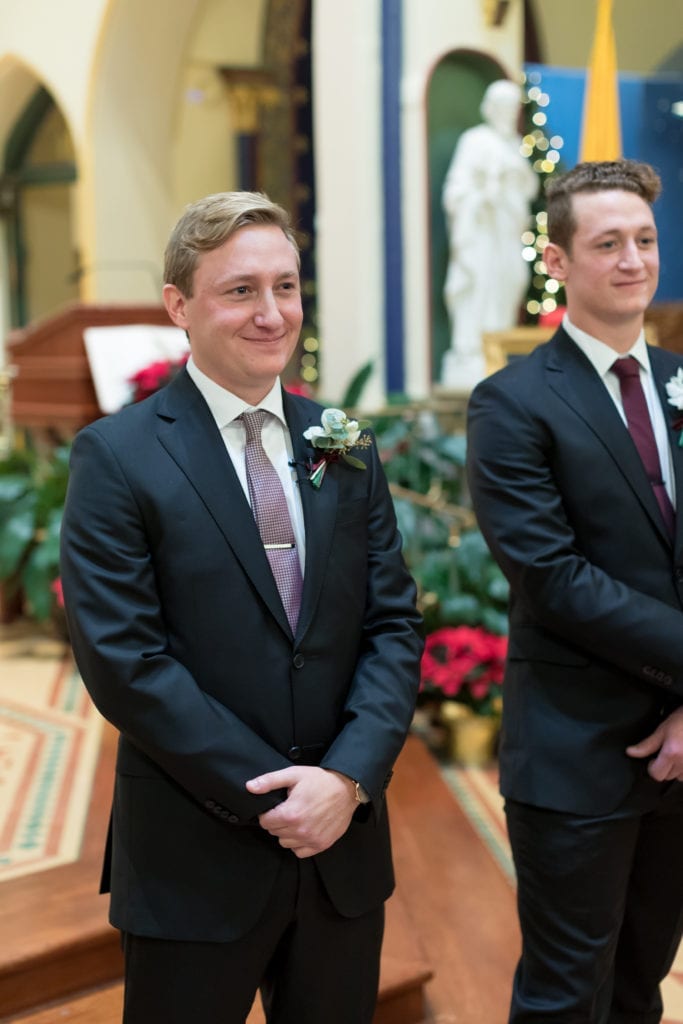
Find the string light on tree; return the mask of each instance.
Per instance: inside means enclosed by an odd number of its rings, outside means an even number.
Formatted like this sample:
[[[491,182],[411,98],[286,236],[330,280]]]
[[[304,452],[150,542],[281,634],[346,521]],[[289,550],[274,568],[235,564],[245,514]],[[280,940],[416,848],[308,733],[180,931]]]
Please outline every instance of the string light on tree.
[[[553,314],[563,303],[563,289],[560,283],[549,276],[543,258],[543,253],[548,241],[544,190],[546,181],[560,168],[561,160],[560,152],[565,142],[559,134],[550,133],[547,111],[550,105],[550,96],[542,90],[542,74],[534,70],[525,77],[526,94],[524,111],[526,127],[521,146],[521,152],[531,163],[540,180],[539,194],[532,206],[531,224],[522,237],[523,257],[530,265],[530,282],[525,304],[525,322],[534,324],[542,314]]]

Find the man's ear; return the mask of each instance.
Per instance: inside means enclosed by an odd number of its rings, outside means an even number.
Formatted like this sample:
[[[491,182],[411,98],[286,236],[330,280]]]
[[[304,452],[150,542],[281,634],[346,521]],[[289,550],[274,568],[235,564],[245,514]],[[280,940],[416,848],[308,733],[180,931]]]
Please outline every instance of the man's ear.
[[[186,306],[187,302],[186,298],[175,285],[166,283],[163,287],[163,301],[170,318],[177,326],[187,330]]]
[[[569,264],[569,259],[565,250],[560,246],[552,242],[547,244],[543,252],[543,261],[550,276],[559,281],[565,281],[567,276]]]

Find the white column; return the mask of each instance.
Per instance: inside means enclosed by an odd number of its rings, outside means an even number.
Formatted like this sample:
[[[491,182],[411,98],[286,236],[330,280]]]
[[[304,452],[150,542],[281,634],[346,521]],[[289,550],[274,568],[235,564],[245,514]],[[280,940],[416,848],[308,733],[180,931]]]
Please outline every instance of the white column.
[[[376,369],[362,396],[362,404],[370,410],[384,403],[384,321],[381,98],[381,13],[379,0],[318,0],[313,6],[313,63],[314,127],[317,201],[317,241],[316,245],[319,329],[321,344],[321,399],[336,402],[355,373],[371,359]]]

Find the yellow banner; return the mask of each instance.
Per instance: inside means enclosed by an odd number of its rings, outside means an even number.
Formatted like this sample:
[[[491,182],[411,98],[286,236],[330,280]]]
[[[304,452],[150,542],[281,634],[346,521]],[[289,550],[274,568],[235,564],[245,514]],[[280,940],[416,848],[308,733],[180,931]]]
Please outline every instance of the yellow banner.
[[[586,78],[580,157],[581,161],[612,160],[619,159],[622,155],[616,48],[612,20],[612,0],[597,0],[597,13],[594,43]]]

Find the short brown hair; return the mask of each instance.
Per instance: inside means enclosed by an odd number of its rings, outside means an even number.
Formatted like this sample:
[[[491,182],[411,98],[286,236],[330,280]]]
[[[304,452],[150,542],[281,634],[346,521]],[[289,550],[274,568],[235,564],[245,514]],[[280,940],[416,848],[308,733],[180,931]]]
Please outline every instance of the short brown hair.
[[[243,227],[253,225],[275,226],[280,228],[292,245],[299,259],[299,248],[286,210],[271,201],[265,194],[242,191],[235,191],[209,195],[187,206],[172,232],[165,251],[164,282],[175,286],[187,298],[192,297],[194,271],[200,254],[219,248],[234,234]]]
[[[656,171],[647,163],[625,160],[581,163],[568,172],[550,179],[546,187],[548,230],[549,240],[570,253],[572,240],[576,229],[572,198],[576,193],[612,190],[626,191],[635,193],[651,206],[661,193],[661,181]]]

